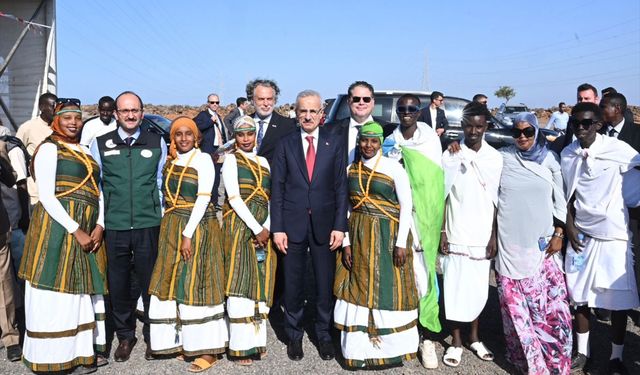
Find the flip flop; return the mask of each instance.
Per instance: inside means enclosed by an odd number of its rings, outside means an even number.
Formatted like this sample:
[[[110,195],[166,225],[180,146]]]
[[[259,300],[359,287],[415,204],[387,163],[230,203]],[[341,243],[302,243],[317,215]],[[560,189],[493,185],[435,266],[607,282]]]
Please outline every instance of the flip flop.
[[[241,366],[250,366],[253,364],[253,360],[250,358],[242,358],[240,359],[234,360],[234,364],[235,363]]]
[[[187,369],[189,372],[194,373],[199,373],[205,371],[210,368],[214,365],[218,363],[217,359],[210,363],[206,360],[202,358],[198,357],[191,364]]]
[[[443,363],[451,367],[457,367],[461,363],[461,359],[463,351],[463,347],[458,347],[450,346],[446,351],[444,356],[443,359]]]
[[[107,365],[109,362],[107,358],[103,355],[99,354],[96,355],[96,359],[95,361],[96,367],[101,367]]]
[[[489,350],[486,347],[482,342],[478,341],[473,343],[469,345],[470,350],[480,359],[486,361],[493,361],[494,359],[494,354]]]

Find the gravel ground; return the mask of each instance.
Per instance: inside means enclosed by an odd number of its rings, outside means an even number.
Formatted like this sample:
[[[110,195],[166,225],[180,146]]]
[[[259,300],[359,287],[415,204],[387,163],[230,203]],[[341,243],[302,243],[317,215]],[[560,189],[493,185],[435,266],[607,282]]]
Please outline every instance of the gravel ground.
[[[445,349],[452,340],[445,326],[442,333],[436,337],[436,348],[440,363],[439,368],[435,370],[427,370],[422,367],[418,359],[407,362],[403,366],[376,371],[368,371],[365,373],[405,374],[429,373],[455,374],[511,374],[516,372],[504,359],[504,343],[495,283],[492,279],[488,303],[481,317],[481,338],[496,355],[495,362],[485,362],[480,360],[468,350],[464,351],[461,365],[457,368],[450,368],[442,364],[441,360]],[[339,358],[331,361],[324,361],[319,358],[316,347],[306,334],[303,343],[305,358],[298,362],[290,361],[286,354],[286,346],[283,335],[281,341],[278,337],[279,329],[274,330],[271,324],[268,336],[268,355],[263,361],[255,361],[251,367],[243,367],[223,359],[207,373],[240,374],[248,373],[267,374],[294,374],[301,373],[330,375],[350,372],[342,366]],[[117,363],[111,360],[109,365],[100,368],[95,374],[163,374],[186,373],[187,364],[173,359],[148,361],[144,360],[144,345],[139,323],[138,332],[139,341],[135,348],[129,361],[122,363]],[[593,364],[588,374],[605,374],[610,351],[608,324],[596,322],[591,335]],[[625,363],[630,374],[640,374],[640,329],[629,320],[625,350]],[[20,362],[11,363],[7,361],[3,349],[0,353],[0,374],[30,374]],[[307,325],[307,332],[312,331],[311,323]],[[114,351],[117,344],[114,340]],[[278,327],[277,321],[273,326]],[[336,341],[336,348],[340,344]]]

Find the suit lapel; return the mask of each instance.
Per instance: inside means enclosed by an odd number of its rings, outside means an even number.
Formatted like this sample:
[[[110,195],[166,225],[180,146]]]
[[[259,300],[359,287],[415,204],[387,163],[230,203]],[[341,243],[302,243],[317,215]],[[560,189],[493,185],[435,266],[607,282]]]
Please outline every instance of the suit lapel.
[[[277,139],[279,135],[278,134],[278,128],[277,124],[278,120],[278,115],[274,111],[268,123],[264,124],[265,128],[264,130],[265,134],[260,147],[261,151],[264,148],[265,144],[270,144],[271,139]]]
[[[307,182],[309,183],[308,174],[306,164],[306,156],[305,158],[301,137],[299,132],[295,132],[296,136],[292,138],[294,143],[292,148],[295,154],[294,160],[295,159],[302,174]],[[317,156],[316,159],[317,161]]]

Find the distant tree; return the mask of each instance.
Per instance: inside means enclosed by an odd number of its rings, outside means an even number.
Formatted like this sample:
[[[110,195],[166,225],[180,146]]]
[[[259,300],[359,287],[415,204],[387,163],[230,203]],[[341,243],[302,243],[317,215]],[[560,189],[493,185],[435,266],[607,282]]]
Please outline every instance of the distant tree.
[[[499,98],[503,98],[505,99],[507,103],[512,98],[516,96],[516,90],[509,86],[501,86],[495,91],[494,95]]]

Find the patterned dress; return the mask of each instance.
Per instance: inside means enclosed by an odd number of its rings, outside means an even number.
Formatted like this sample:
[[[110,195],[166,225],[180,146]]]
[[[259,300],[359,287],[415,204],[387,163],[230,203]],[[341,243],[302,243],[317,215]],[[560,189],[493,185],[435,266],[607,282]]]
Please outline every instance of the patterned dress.
[[[152,297],[149,312],[151,328],[151,349],[154,354],[167,354],[180,352],[190,356],[221,353],[225,351],[226,333],[223,304],[224,300],[223,288],[224,276],[220,227],[216,218],[213,204],[209,202],[203,217],[198,224],[191,238],[191,257],[185,261],[180,251],[184,229],[188,222],[198,195],[198,171],[192,167],[175,165],[175,159],[173,163],[167,163],[163,172],[164,178],[165,211],[161,222],[158,255],[150,283],[149,292]],[[209,157],[197,150],[193,150],[200,156]],[[212,341],[207,336],[216,337]]]
[[[343,354],[348,367],[378,366],[401,363],[403,359],[415,358],[417,346],[417,310],[419,298],[415,282],[410,238],[407,244],[407,258],[403,267],[396,267],[393,262],[393,254],[398,233],[400,208],[393,179],[387,175],[373,171],[365,166],[353,164],[348,170],[348,179],[352,211],[349,220],[349,233],[352,251],[352,267],[350,271],[343,266],[341,260],[337,260],[334,293],[338,299],[334,315],[335,325],[342,333]]]
[[[71,233],[51,217],[40,201],[35,207],[25,240],[24,251],[18,276],[26,281],[25,300],[26,328],[23,361],[31,371],[64,371],[80,365],[91,365],[94,361],[94,350],[104,350],[104,307],[101,296],[107,294],[106,269],[106,251],[103,243],[97,251],[92,253],[85,252]],[[55,197],[73,221],[77,222],[82,230],[88,234],[95,228],[99,216],[100,180],[100,169],[88,152],[47,137],[43,150],[53,144],[57,149],[57,160],[48,159],[45,150],[38,153],[37,163],[55,163],[56,170],[55,183]]]
[[[277,258],[270,242],[265,251],[265,260],[258,262],[252,231],[231,206],[228,200],[235,197],[227,197],[224,208],[224,217],[223,222],[225,266],[226,279],[225,284],[225,293],[229,298],[227,302],[230,326],[230,335],[229,352],[232,356],[243,357],[266,352],[266,322],[268,309],[272,304]],[[239,196],[258,223],[263,223],[267,220],[271,181],[269,169],[253,160],[243,152],[237,151],[234,158],[229,161],[235,160],[237,168],[237,181],[239,189]],[[253,340],[253,344],[248,343]]]

